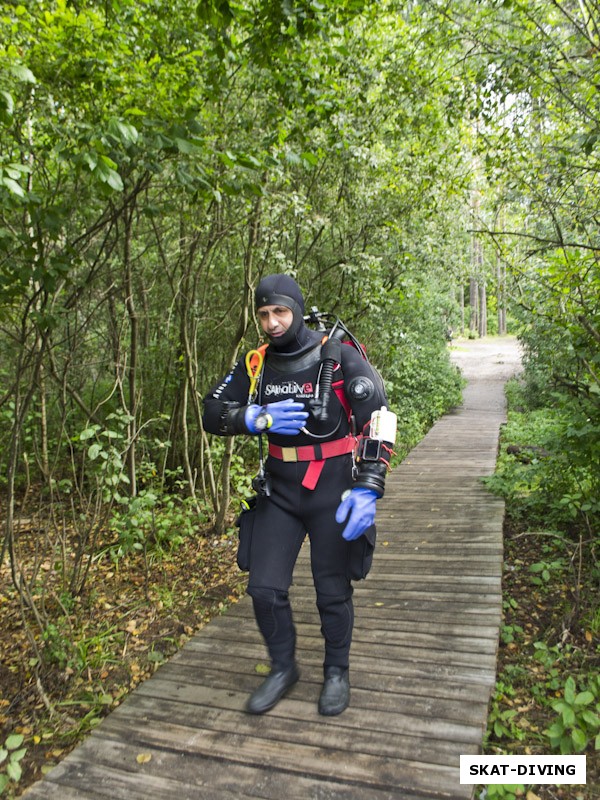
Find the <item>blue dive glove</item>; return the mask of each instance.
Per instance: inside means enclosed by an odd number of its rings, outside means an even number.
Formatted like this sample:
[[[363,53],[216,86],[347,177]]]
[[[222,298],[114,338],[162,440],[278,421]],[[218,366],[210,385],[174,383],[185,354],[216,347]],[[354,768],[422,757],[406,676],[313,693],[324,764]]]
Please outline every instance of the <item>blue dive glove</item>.
[[[376,502],[379,496],[374,490],[358,487],[349,491],[342,500],[336,512],[335,518],[338,523],[342,523],[349,515],[347,523],[342,534],[344,539],[351,541],[359,537],[375,522]]]
[[[263,407],[256,405],[250,405],[246,410],[244,417],[245,424],[251,433],[267,432],[285,435],[297,435],[310,415],[305,410],[304,404],[290,399],[281,401],[270,403]]]

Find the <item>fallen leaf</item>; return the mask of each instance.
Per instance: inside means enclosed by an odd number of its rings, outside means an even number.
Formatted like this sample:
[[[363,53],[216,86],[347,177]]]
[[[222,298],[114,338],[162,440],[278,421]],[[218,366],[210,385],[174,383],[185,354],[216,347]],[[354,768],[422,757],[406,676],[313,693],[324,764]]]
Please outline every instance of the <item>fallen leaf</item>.
[[[535,792],[529,791],[526,796],[526,800],[540,800],[539,796],[534,793]]]
[[[269,666],[265,664],[260,663],[255,665],[255,672],[261,675],[266,675],[270,673],[270,668]]]
[[[138,620],[134,619],[131,619],[125,627],[125,630],[133,635],[137,635],[138,631]]]
[[[143,764],[147,763],[152,760],[152,755],[148,753],[140,753],[136,758],[137,763],[139,764]]]

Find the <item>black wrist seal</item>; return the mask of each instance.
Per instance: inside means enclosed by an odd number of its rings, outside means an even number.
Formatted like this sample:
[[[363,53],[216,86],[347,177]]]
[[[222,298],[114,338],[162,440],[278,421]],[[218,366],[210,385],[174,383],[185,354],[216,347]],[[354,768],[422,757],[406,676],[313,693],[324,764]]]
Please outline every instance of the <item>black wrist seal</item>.
[[[385,488],[385,480],[387,472],[387,465],[382,462],[366,462],[362,461],[357,466],[356,478],[353,484],[353,488],[357,487],[370,489],[376,492],[379,497],[383,497]]]
[[[219,432],[222,435],[232,435],[248,433],[244,418],[247,406],[241,406],[238,402],[228,401],[223,401],[223,407],[220,415]]]

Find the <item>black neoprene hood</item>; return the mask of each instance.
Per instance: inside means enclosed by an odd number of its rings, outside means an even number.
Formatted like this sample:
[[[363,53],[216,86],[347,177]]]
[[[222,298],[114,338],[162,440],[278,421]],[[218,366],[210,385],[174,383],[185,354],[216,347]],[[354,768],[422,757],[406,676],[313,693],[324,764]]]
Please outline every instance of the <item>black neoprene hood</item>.
[[[269,338],[272,346],[281,351],[285,349],[290,350],[296,350],[302,346],[305,331],[304,318],[304,300],[300,288],[294,279],[285,274],[273,274],[260,281],[255,292],[255,301],[256,309],[266,306],[277,305],[291,309],[293,316],[293,321],[286,333],[276,338]]]
[[[281,305],[289,308],[294,312],[298,311],[302,316],[304,313],[304,301],[302,293],[296,281],[288,275],[284,274],[273,274],[260,281],[255,291],[255,307],[258,308],[269,305]]]

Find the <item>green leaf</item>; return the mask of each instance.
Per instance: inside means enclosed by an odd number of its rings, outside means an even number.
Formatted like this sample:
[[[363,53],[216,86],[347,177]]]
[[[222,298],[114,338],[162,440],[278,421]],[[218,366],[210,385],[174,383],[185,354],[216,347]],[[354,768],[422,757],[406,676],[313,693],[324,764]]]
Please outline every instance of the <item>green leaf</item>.
[[[139,138],[139,134],[136,128],[132,124],[123,122],[113,117],[109,122],[108,127],[109,133],[124,144],[126,145],[135,144]]]
[[[124,186],[120,175],[116,171],[112,170],[108,170],[104,179],[107,184],[113,189],[120,192],[124,190]]]
[[[1,764],[5,761],[8,756],[8,752],[5,748],[0,748],[0,764]]]
[[[13,179],[9,177],[3,177],[2,182],[5,187],[14,194],[22,198],[26,198],[26,193],[20,185]]]
[[[219,153],[217,154],[220,159],[226,166],[231,167],[235,166],[236,162],[236,158],[231,152],[227,151],[228,152]]]
[[[316,166],[319,162],[318,156],[313,153],[309,152],[303,152],[301,155],[302,159],[307,163],[312,166]]]
[[[20,734],[12,734],[6,739],[5,744],[6,749],[10,751],[15,750],[20,747],[24,740],[24,736]]]
[[[600,729],[600,718],[597,714],[590,710],[585,710],[581,712],[580,716],[583,721],[593,729]]]
[[[585,691],[578,694],[575,699],[575,704],[581,706],[588,705],[594,701],[594,694],[590,691]]]
[[[88,458],[93,461],[97,458],[102,450],[102,446],[98,443],[94,443],[89,447],[88,452]]]
[[[0,774],[0,794],[2,794],[8,785],[9,781],[8,777],[4,774]]]
[[[260,160],[249,154],[242,154],[238,156],[238,163],[247,169],[256,170],[261,168]]]
[[[576,686],[574,678],[570,675],[565,684],[564,695],[565,700],[568,704],[573,705],[575,698]]]
[[[579,728],[573,728],[571,735],[572,741],[577,751],[581,751],[585,749],[588,740],[583,731]]]
[[[27,752],[27,748],[23,748],[21,749],[16,751],[11,754],[11,761],[15,762],[19,762],[23,759]]]
[[[185,139],[176,137],[175,142],[179,151],[184,154],[188,155],[193,153],[198,152],[200,146],[192,141]]]
[[[6,772],[10,779],[15,782],[19,782],[22,776],[22,770],[20,764],[15,762],[9,762],[6,768]]]
[[[14,65],[9,69],[15,77],[19,80],[23,82],[35,84],[38,82],[35,76],[31,70],[27,67],[23,65]]]
[[[6,91],[0,89],[0,116],[6,124],[10,124],[13,115],[14,107],[14,101],[12,95]]]

